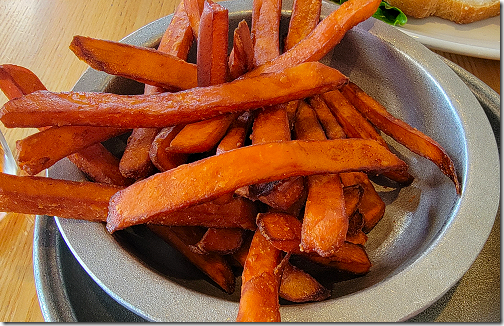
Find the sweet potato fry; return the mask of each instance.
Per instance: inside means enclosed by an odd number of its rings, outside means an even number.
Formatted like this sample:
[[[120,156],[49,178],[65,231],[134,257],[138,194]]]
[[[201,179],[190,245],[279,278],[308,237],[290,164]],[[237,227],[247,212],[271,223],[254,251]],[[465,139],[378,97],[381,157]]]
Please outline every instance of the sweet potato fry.
[[[403,121],[394,117],[380,104],[374,99],[363,91],[353,83],[343,90],[344,94],[364,116],[381,130],[402,144],[415,153],[429,159],[437,165],[443,173],[451,179],[455,185],[457,194],[461,195],[461,186],[458,179],[453,162],[443,148],[434,140]]]
[[[35,127],[51,125],[79,124],[101,126],[105,125],[128,128],[147,127],[161,127],[198,121],[226,113],[241,112],[263,106],[278,104],[307,97],[340,87],[347,82],[347,78],[336,70],[320,63],[313,62],[299,65],[277,73],[266,74],[251,78],[240,78],[228,83],[212,86],[195,88],[185,91],[152,95],[121,95],[106,93],[83,92],[53,93],[45,91],[38,91],[9,101],[2,107],[0,119],[6,127]]]
[[[273,209],[280,210],[285,212],[290,211],[293,206],[300,200],[304,192],[304,177],[292,177],[281,180],[264,184],[256,185],[252,185],[253,189],[258,189],[254,186],[264,186],[268,191],[263,191],[260,195],[256,195],[257,199],[271,207]]]
[[[4,93],[8,99],[17,98],[35,91],[46,89],[38,77],[33,72],[26,68],[20,66],[9,64],[0,65],[0,88]]]
[[[194,36],[197,40],[199,34],[200,22],[201,15],[204,7],[204,0],[183,0],[185,10],[189,20],[191,28]]]
[[[252,118],[252,114],[249,112],[245,112],[238,117],[238,118],[234,120],[227,132],[218,145],[216,149],[216,153],[217,155],[227,151],[241,147],[245,144],[246,138],[251,122]]]
[[[366,252],[363,246],[347,242],[346,242],[330,257],[323,257],[316,255],[309,255],[308,258],[312,261],[324,266],[329,267],[359,275],[369,272],[372,265]]]
[[[364,220],[362,215],[359,211],[355,211],[352,215],[349,215],[349,226],[346,238],[346,241],[355,244],[365,245],[367,241],[367,235],[363,232]]]
[[[253,0],[251,32],[254,51],[254,65],[258,66],[278,56],[280,52],[279,43],[279,31],[281,12],[281,1],[277,0]]]
[[[233,38],[233,47],[229,56],[228,60],[229,72],[231,79],[235,79],[247,72],[253,69],[254,61],[254,53],[251,35],[249,27],[246,21],[242,19],[234,31]]]
[[[209,228],[205,233],[201,240],[191,247],[196,253],[205,254],[212,253],[216,253],[222,255],[232,254],[238,250],[242,244],[244,235],[244,230],[239,228]]]
[[[26,214],[35,214],[57,216],[65,218],[79,219],[97,222],[104,222],[107,216],[109,199],[115,193],[122,187],[92,182],[79,182],[32,176],[17,176],[0,173],[0,211],[9,212],[14,212]]]
[[[301,222],[296,217],[285,213],[269,212],[267,213],[259,213],[256,218],[256,223],[259,230],[264,237],[276,248],[285,252],[299,253],[300,251],[299,246],[301,238]]]
[[[263,73],[278,71],[298,64],[302,62],[317,61],[326,55],[335,45],[339,43],[347,31],[356,25],[372,16],[376,11],[381,1],[379,0],[350,0],[343,3],[338,9],[334,11],[319,23],[311,33],[289,50],[279,56],[247,73],[246,76],[256,76]]]
[[[337,139],[346,138],[346,135],[343,129],[334,116],[325,102],[320,95],[316,95],[309,98],[308,101],[311,106],[316,113],[317,117],[324,129],[327,139]]]
[[[232,294],[235,288],[235,278],[231,268],[223,256],[211,253],[206,255],[197,254],[191,251],[190,246],[200,239],[192,235],[191,228],[179,227],[171,227],[155,225],[148,225],[148,228],[165,241],[171,245],[184,255],[191,262],[217,284],[227,293]]]
[[[358,210],[363,216],[364,221],[363,232],[368,233],[381,219],[385,211],[385,204],[377,192],[365,173],[356,172],[340,173],[341,180],[345,186],[349,186],[357,184],[361,186],[363,190],[363,194],[359,204]]]
[[[312,175],[307,177],[308,193],[304,213],[304,217],[302,225],[300,249],[305,252],[316,252],[322,256],[331,256],[344,243],[348,228],[348,217],[345,210],[345,202],[343,188],[340,178],[338,174],[326,174],[322,175]],[[304,100],[299,106],[294,130],[299,139],[310,140],[325,140],[326,138],[324,131],[319,123],[315,112]]]
[[[110,74],[127,78],[143,83],[168,89],[174,88],[181,89],[189,89],[197,86],[197,76],[196,65],[185,61],[175,56],[149,48],[130,45],[118,42],[97,39],[76,35],[70,44],[70,48],[78,58],[85,62],[93,68]]]
[[[280,322],[281,318],[279,310],[279,301],[278,297],[281,275],[281,271],[276,270],[282,259],[281,251],[272,246],[262,235],[260,231],[256,231],[253,238],[244,266],[242,276],[241,299],[240,297],[239,309],[236,322]]]
[[[153,173],[155,169],[149,154],[151,145],[154,139],[160,130],[157,128],[135,128],[130,136],[125,150],[121,158],[120,165],[120,170],[123,175],[135,179],[141,179]],[[181,59],[186,60],[190,48],[193,42],[193,36],[189,21],[184,8],[184,3],[182,0],[174,13],[171,21],[161,39],[158,48],[159,51],[173,55]],[[166,91],[165,89],[150,85],[145,85],[144,94],[154,94]]]
[[[98,182],[123,186],[129,185],[132,181],[123,177],[119,171],[118,166],[119,160],[113,155],[102,145],[97,143],[68,156],[69,160],[88,176],[92,180]],[[0,88],[9,99],[16,98],[33,92],[39,90],[45,90],[46,88],[35,74],[28,69],[14,65],[2,65],[0,68]],[[43,130],[51,127],[43,127],[38,130]],[[70,146],[73,144],[65,144],[61,146]]]
[[[252,144],[261,144],[274,141],[286,141],[291,139],[291,135],[290,128],[286,111],[286,103],[282,103],[279,105],[271,106],[259,109],[253,121],[252,133],[250,137],[252,141]]]
[[[326,299],[330,296],[331,292],[311,276],[307,273],[289,263],[284,266],[279,292],[279,296],[282,298],[292,302],[308,302],[321,301]]]
[[[255,218],[258,210],[252,202],[244,198],[236,198],[226,204],[221,204],[210,201],[161,215],[149,221],[150,224],[174,226],[198,226],[218,228],[236,228],[256,230]]]
[[[287,51],[304,38],[314,29],[319,22],[322,0],[298,0],[294,2],[290,19],[288,33],[284,42],[284,49]]]
[[[197,161],[189,164],[185,164],[135,183],[117,194],[111,201],[109,210],[108,229],[111,232],[136,224],[146,223],[161,215],[205,201],[213,199],[243,186],[282,179],[293,176],[361,170],[373,172],[407,168],[406,164],[385,148],[373,140],[355,139],[342,139],[344,140],[278,142],[259,145],[247,146]],[[234,169],[238,165],[241,169]]]
[[[345,186],[343,190],[345,202],[345,207],[346,215],[349,217],[353,215],[358,209],[358,206],[363,195],[364,191],[361,185],[357,184],[356,184],[349,186]]]
[[[87,177],[93,181],[103,183],[120,186],[127,186],[133,183],[135,180],[124,177],[119,170],[119,159],[107,150],[102,144],[98,143],[99,144],[92,145],[85,148],[76,153],[69,155],[68,159],[80,169]]]
[[[343,95],[339,90],[335,90],[322,94],[322,96],[344,130],[348,137],[352,137],[369,138],[377,141],[388,147],[385,141],[371,123],[365,118],[359,112]],[[385,176],[403,186],[406,186],[412,183],[415,178],[405,171],[399,175],[397,172],[388,172]]]
[[[166,171],[186,162],[189,155],[183,153],[179,153],[167,152],[166,149],[170,143],[173,139],[183,127],[183,125],[177,125],[164,128],[157,134],[153,141],[149,150],[149,156],[153,164],[161,171]]]
[[[61,159],[80,150],[92,145],[127,132],[127,129],[118,128],[114,128],[79,126],[62,126],[49,128],[24,138],[16,142],[16,161],[21,169],[31,175],[35,175],[54,164]]]

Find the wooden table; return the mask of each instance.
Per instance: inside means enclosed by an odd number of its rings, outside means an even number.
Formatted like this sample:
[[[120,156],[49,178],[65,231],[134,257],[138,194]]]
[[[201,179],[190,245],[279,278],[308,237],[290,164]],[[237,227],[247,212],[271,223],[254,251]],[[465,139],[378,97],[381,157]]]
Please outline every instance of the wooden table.
[[[126,0],[89,0],[85,1],[67,0],[37,1],[17,0],[15,1],[1,1],[0,7],[0,64],[12,63],[26,67],[36,73],[49,90],[58,91],[69,91],[87,67],[85,63],[78,60],[68,48],[73,35],[82,35],[111,40],[118,40],[153,20],[172,13],[179,0]],[[36,293],[33,274],[32,255],[34,216],[9,213],[0,223],[0,321],[21,322],[39,322],[43,320]],[[446,304],[436,317],[436,321],[480,321],[485,322],[500,321],[500,218],[497,218],[492,234],[481,254],[453,292]],[[475,75],[500,94],[500,61],[488,60],[447,53],[437,52]],[[6,130],[2,124],[1,128],[11,148],[15,148],[15,141],[34,132],[34,129],[16,129]],[[8,100],[0,93],[0,106]]]

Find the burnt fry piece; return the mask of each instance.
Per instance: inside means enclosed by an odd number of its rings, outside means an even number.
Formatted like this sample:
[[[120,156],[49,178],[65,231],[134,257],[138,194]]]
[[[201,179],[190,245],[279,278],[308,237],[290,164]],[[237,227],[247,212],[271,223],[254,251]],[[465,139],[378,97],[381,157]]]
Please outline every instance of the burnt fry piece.
[[[284,42],[284,49],[287,51],[304,38],[319,24],[322,0],[296,0],[293,5],[289,25],[288,33]]]
[[[289,214],[277,212],[270,212],[266,213],[261,213],[257,214],[256,221],[257,226],[262,235],[276,248],[285,252],[290,252],[299,253],[299,246],[301,238],[301,222],[296,217]]]
[[[443,173],[451,179],[455,185],[457,194],[461,195],[461,186],[457,176],[453,162],[440,144],[418,130],[403,121],[392,116],[383,106],[353,83],[344,89],[343,93],[364,116],[382,131],[392,137],[397,141],[402,144],[415,153],[429,159],[437,165]]]
[[[206,255],[203,255],[192,252],[189,245],[192,245],[200,239],[192,232],[192,228],[180,227],[172,227],[153,225],[148,225],[149,229],[180,252],[191,262],[224,290],[225,292],[230,294],[234,292],[235,286],[235,278],[231,268],[223,256],[211,253]]]
[[[357,184],[361,186],[363,190],[362,198],[359,203],[358,210],[363,216],[364,221],[363,230],[366,233],[370,232],[373,227],[380,221],[384,214],[386,205],[376,191],[373,185],[365,173],[357,172],[350,172],[348,173],[341,173],[340,176],[342,181],[345,186],[349,186]]]
[[[340,87],[349,80],[337,70],[316,62],[302,64],[277,73],[267,74],[251,78],[240,78],[228,83],[205,87],[199,87],[175,93],[165,93],[153,95],[121,95],[106,93],[83,92],[53,93],[45,91],[38,91],[7,102],[0,111],[0,119],[6,127],[37,127],[51,125],[104,125],[127,128],[150,127],[162,127],[193,122],[227,113],[242,112],[259,107],[283,103],[291,100],[303,98]]]
[[[167,89],[175,88],[180,89],[188,89],[197,86],[197,76],[196,65],[187,62],[175,56],[155,50],[150,48],[135,46],[114,41],[102,40],[76,35],[73,39],[70,45],[70,49],[74,52],[77,57],[93,68],[110,74],[127,78],[143,83]]]
[[[365,170],[374,173],[394,169],[406,169],[406,164],[381,145],[372,140],[354,139],[311,141],[289,141],[247,146],[197,161],[189,164],[185,164],[135,183],[119,193],[112,199],[109,207],[108,230],[112,232],[132,225],[150,222],[158,216],[205,201],[213,199],[243,186],[282,179],[287,177],[326,173],[337,173],[345,171]],[[234,169],[238,165],[241,169]]]
[[[69,160],[88,176],[92,180],[97,182],[125,186],[133,182],[122,176],[118,168],[119,160],[113,155],[101,144],[97,143],[89,146],[79,151],[68,156]],[[14,65],[2,65],[0,68],[0,88],[9,99],[16,98],[33,92],[39,90],[45,90],[46,88],[35,74],[28,69]],[[66,144],[57,144],[58,146],[72,146],[72,143]],[[41,131],[50,127],[38,128]],[[72,151],[66,147],[69,154]],[[54,140],[48,143],[54,143]],[[57,159],[52,160],[57,162]]]
[[[322,94],[322,96],[344,130],[348,137],[365,138],[373,139],[388,147],[385,141],[374,127],[345,97],[339,90],[335,90]],[[402,186],[406,186],[412,183],[414,179],[407,171],[400,173],[393,171],[383,175]]]
[[[234,31],[233,38],[233,46],[228,59],[229,73],[231,79],[236,79],[253,68],[254,62],[254,53],[252,39],[249,27],[246,21],[242,19]]]
[[[21,169],[31,175],[35,175],[54,164],[61,159],[69,155],[77,152],[89,146],[106,140],[125,133],[127,129],[118,128],[75,126],[62,126],[49,128],[24,138],[16,142],[16,161]]]
[[[189,155],[182,153],[178,153],[168,152],[166,149],[170,143],[173,139],[183,127],[183,125],[176,125],[174,126],[166,127],[161,130],[156,136],[152,142],[149,151],[149,155],[150,159],[155,166],[161,171],[166,171],[186,162]]]
[[[233,254],[239,249],[243,242],[244,230],[239,228],[209,228],[201,239],[196,244],[190,247],[197,253],[203,254],[214,253],[222,255]]]
[[[343,186],[338,174],[325,174],[323,175],[312,175],[307,177],[308,193],[304,213],[302,227],[300,249],[304,252],[315,252],[322,256],[331,256],[344,243],[348,228],[348,217],[346,213]],[[299,106],[294,130],[299,139],[310,140],[325,140],[326,136],[318,120],[314,110],[304,100]]]
[[[272,72],[284,69],[298,64],[302,62],[317,61],[324,57],[335,45],[339,43],[348,30],[370,17],[375,13],[381,1],[379,0],[350,0],[345,2],[337,9],[320,22],[310,34],[299,42],[293,47],[279,56],[247,73],[248,76],[257,75],[267,72]]]
[[[282,260],[282,252],[274,247],[262,236],[261,232],[256,231],[252,240],[244,266],[242,277],[242,281],[241,294],[238,313],[236,320],[238,322],[280,322],[279,301],[278,296],[281,274],[277,269]]]
[[[97,222],[105,222],[108,211],[108,204],[111,196],[121,189],[121,187],[92,182],[80,182],[32,176],[17,176],[0,173],[0,211],[21,213],[26,214],[33,214],[57,216],[65,218],[78,219]]]
[[[242,198],[236,198],[224,204],[217,203],[213,201],[203,203],[161,215],[156,218],[149,221],[150,224],[174,226],[200,226],[214,228],[238,228],[252,230],[256,229],[255,219],[257,212],[256,206],[249,200]]]
[[[153,141],[160,130],[159,128],[135,128],[130,136],[125,150],[121,158],[120,165],[120,170],[123,175],[135,179],[142,179],[155,172],[155,168],[150,158],[150,148]],[[193,36],[189,21],[184,8],[184,4],[182,0],[177,8],[162,38],[158,47],[158,51],[176,56],[181,59],[186,60],[190,48],[193,42]],[[145,85],[144,94],[154,94],[166,91],[165,89],[150,85]]]
[[[313,302],[325,300],[331,295],[331,292],[310,275],[302,270],[294,266],[289,263],[284,266],[279,292],[280,297],[289,301],[298,303],[305,302]]]

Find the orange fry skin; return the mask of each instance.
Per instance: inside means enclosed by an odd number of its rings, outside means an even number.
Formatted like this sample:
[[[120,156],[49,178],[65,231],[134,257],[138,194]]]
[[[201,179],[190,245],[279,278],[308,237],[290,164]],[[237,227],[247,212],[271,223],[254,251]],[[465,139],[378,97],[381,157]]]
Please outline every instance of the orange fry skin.
[[[332,293],[310,275],[302,270],[290,264],[285,264],[283,271],[279,292],[279,296],[284,299],[294,302],[306,302],[321,301],[327,299]]]
[[[346,242],[330,257],[323,257],[316,255],[308,255],[307,257],[311,260],[321,265],[352,273],[357,275],[361,275],[369,272],[372,264],[363,246],[356,244]]]
[[[58,161],[65,157],[89,146],[119,135],[125,133],[128,129],[116,128],[95,127],[79,126],[65,126],[61,127],[52,127],[26,137],[16,142],[16,160],[20,168],[29,174],[34,175],[51,166]]]
[[[349,29],[372,16],[377,10],[381,0],[350,0],[345,2],[337,9],[320,22],[315,28],[307,37],[300,41],[293,47],[279,56],[247,73],[248,76],[257,75],[267,72],[271,72],[281,70],[298,64],[302,62],[313,61],[318,61],[328,53],[335,45],[339,43]]]
[[[40,90],[45,90],[46,88],[35,74],[28,69],[20,66],[9,64],[0,65],[0,88],[9,100],[15,98]]]
[[[256,218],[256,223],[262,235],[276,248],[285,252],[290,252],[299,253],[299,246],[301,239],[301,222],[296,217],[289,214],[276,212],[269,212],[267,213],[259,213]]]
[[[213,252],[222,255],[233,254],[239,249],[243,242],[244,230],[239,228],[209,228],[205,233],[203,237],[195,245],[191,247],[196,253],[205,254]]]
[[[108,204],[111,196],[121,189],[121,187],[92,182],[80,182],[32,176],[17,176],[0,173],[0,211],[21,213],[26,214],[35,214],[57,216],[65,218],[78,219],[97,222],[105,222],[108,211]]]
[[[322,0],[298,0],[294,2],[290,19],[288,33],[284,42],[284,49],[287,51],[304,38],[314,29],[319,22]]]
[[[70,49],[74,52],[77,57],[93,68],[114,75],[125,77],[143,83],[168,89],[174,87],[178,89],[188,89],[197,86],[197,76],[196,65],[187,62],[175,56],[149,48],[130,45],[118,42],[97,39],[76,35],[73,39],[70,45]],[[114,56],[109,54],[114,52]]]
[[[112,232],[129,226],[148,222],[161,215],[205,201],[213,199],[247,185],[277,180],[293,176],[361,170],[373,172],[407,168],[406,164],[385,148],[372,140],[356,139],[346,139],[342,140],[312,141],[289,141],[247,146],[197,161],[189,164],[185,164],[135,183],[114,196],[110,204],[108,223],[108,230]],[[236,166],[242,169],[228,168]]]
[[[238,322],[280,322],[281,318],[279,310],[279,302],[278,295],[280,283],[281,273],[278,273],[277,268],[282,259],[281,251],[275,248],[262,236],[261,232],[256,231],[253,238],[244,266],[242,277],[241,295],[238,313],[236,320]]]
[[[381,130],[402,144],[415,153],[429,159],[437,165],[443,173],[451,179],[455,185],[457,194],[461,195],[461,186],[452,160],[439,143],[403,121],[394,117],[380,104],[356,85],[354,83],[343,89],[343,93],[363,115]]]
[[[198,38],[199,32],[200,20],[204,5],[205,0],[183,0],[185,11],[188,17],[193,34],[196,39]]]
[[[235,79],[239,77],[248,71],[252,70],[254,63],[254,53],[252,39],[251,35],[250,30],[246,21],[242,19],[234,31],[233,38],[233,47],[229,56],[228,61],[229,71],[231,79]]]
[[[149,155],[150,159],[155,166],[161,171],[166,171],[186,162],[189,155],[183,153],[179,153],[169,152],[166,149],[170,143],[173,139],[183,127],[183,125],[177,125],[164,128],[158,133],[152,142],[149,151]]]
[[[165,93],[153,95],[120,95],[108,93],[81,92],[53,93],[45,91],[38,91],[7,102],[0,111],[0,119],[6,127],[34,127],[53,125],[79,124],[101,126],[105,125],[128,128],[149,127],[163,127],[178,124],[194,122],[227,113],[242,112],[262,106],[278,104],[297,99],[303,98],[343,86],[349,80],[337,70],[316,62],[299,65],[277,73],[266,74],[251,78],[240,78],[228,83],[205,87],[200,87],[174,93]]]

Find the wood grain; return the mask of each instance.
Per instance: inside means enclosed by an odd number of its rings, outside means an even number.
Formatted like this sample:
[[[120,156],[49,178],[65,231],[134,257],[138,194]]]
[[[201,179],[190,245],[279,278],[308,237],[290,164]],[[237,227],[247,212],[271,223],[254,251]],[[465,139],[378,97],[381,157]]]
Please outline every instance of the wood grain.
[[[68,48],[73,35],[81,35],[112,40],[119,40],[147,23],[173,12],[179,0],[53,0],[49,1],[15,0],[17,1],[0,1],[0,64],[10,63],[23,66],[35,72],[50,91],[69,91],[87,67],[85,63],[78,60]],[[9,213],[0,222],[0,321],[9,322],[42,322],[43,318],[38,302],[33,276],[32,255],[34,216]],[[500,61],[475,58],[435,51],[459,65],[479,78],[500,94]],[[498,305],[495,310],[489,295],[481,299],[482,294],[478,292],[480,301],[471,301],[471,307],[476,313],[471,316],[472,321],[494,321]],[[489,250],[493,254],[489,256],[488,251],[471,270],[471,278],[465,282],[473,282],[475,274],[493,267],[497,261],[497,271],[490,276],[482,274],[497,280],[500,274],[498,270],[499,250]],[[35,131],[34,129],[5,129],[2,124],[0,128],[7,140],[10,148],[15,148],[15,141]],[[449,315],[449,308],[457,303],[452,300],[445,310],[447,318],[437,318],[443,321],[457,321],[459,314]],[[493,234],[492,248],[500,248],[500,227]],[[458,287],[453,297],[462,296],[461,301],[473,292],[462,292]],[[0,106],[8,100],[0,93]],[[477,310],[479,305],[483,305],[483,309]],[[495,290],[498,296],[498,285]]]

